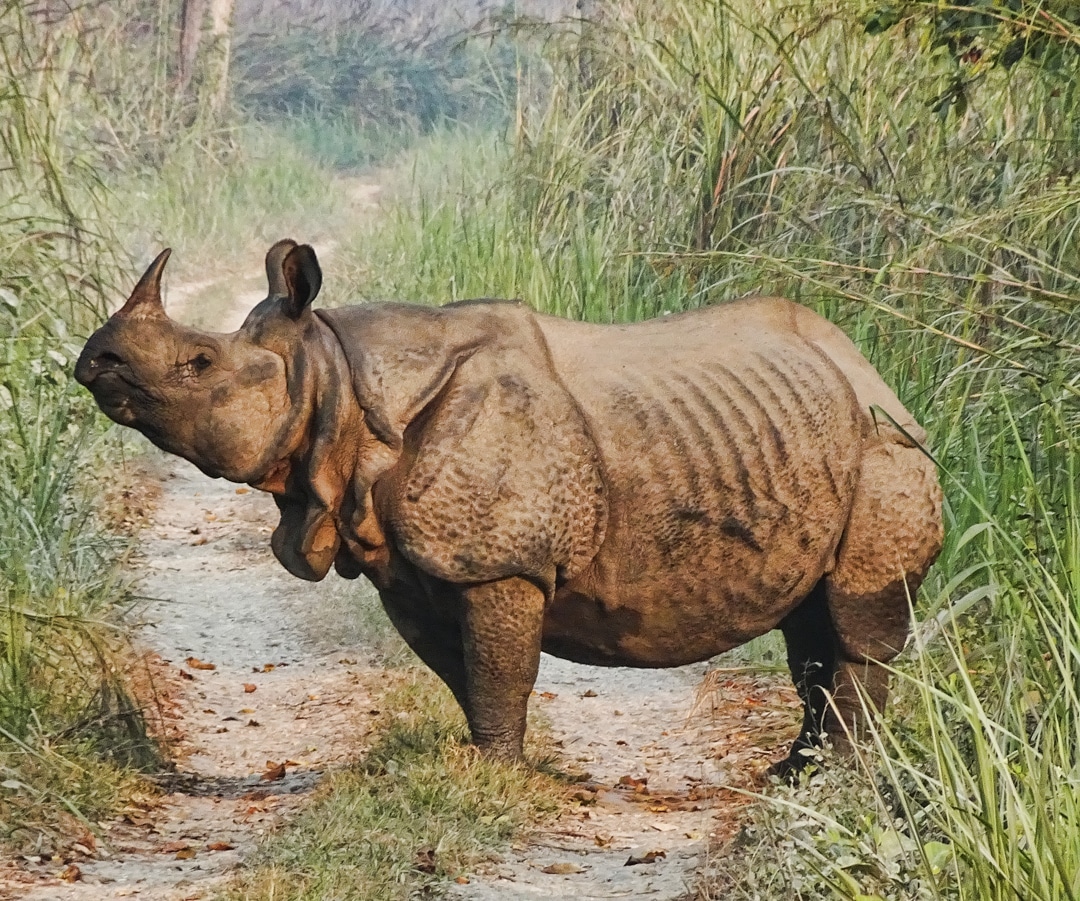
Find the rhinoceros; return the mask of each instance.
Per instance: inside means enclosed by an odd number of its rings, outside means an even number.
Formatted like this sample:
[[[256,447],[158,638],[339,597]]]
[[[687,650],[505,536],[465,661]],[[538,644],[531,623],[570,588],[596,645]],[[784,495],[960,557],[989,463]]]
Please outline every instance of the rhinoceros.
[[[270,545],[285,569],[304,580],[365,575],[376,587],[391,621],[418,656],[445,682],[466,714],[474,745],[498,757],[519,758],[541,652],[597,666],[671,667],[707,659],[777,628],[785,637],[791,673],[804,707],[802,728],[780,770],[798,769],[826,731],[840,743],[866,726],[866,711],[884,707],[888,686],[886,667],[908,638],[910,600],[942,545],[941,492],[934,464],[921,447],[926,434],[851,341],[824,317],[785,299],[757,297],[634,324],[590,324],[542,315],[520,302],[475,300],[434,307],[390,302],[313,310],[323,277],[313,248],[286,239],[267,253],[268,295],[232,334],[207,333],[171,321],[163,309],[159,285],[169,250],[151,264],[122,308],[88,339],[75,371],[106,414],[207,473],[272,493],[281,515]]]

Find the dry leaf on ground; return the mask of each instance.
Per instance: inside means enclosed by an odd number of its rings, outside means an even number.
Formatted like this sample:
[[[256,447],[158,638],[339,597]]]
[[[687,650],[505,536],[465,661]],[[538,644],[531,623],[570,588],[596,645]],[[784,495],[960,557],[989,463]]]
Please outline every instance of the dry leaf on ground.
[[[436,853],[434,849],[428,845],[417,850],[414,857],[414,868],[421,872],[431,874],[436,871]]]
[[[566,875],[579,874],[584,872],[584,868],[576,864],[567,862],[558,862],[541,868],[543,873],[557,875]]]
[[[628,775],[624,775],[619,779],[618,786],[625,788],[629,788],[636,792],[643,793],[647,792],[648,777],[638,779]]]
[[[666,850],[662,849],[655,849],[646,851],[636,851],[631,853],[624,866],[629,866],[654,863],[658,860],[666,858],[667,854]]]

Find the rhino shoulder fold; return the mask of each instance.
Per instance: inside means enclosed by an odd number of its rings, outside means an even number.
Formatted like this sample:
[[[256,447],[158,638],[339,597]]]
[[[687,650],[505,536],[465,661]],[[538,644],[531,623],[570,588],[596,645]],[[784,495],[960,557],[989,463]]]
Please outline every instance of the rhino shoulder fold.
[[[389,516],[398,549],[414,563],[435,576],[454,582],[476,582],[518,575],[528,576],[549,590],[579,572],[592,560],[602,541],[608,512],[598,452],[582,415],[553,370],[543,337],[526,306],[473,304],[444,308],[446,345],[433,364],[467,346],[440,389],[403,430],[402,462],[394,474]]]

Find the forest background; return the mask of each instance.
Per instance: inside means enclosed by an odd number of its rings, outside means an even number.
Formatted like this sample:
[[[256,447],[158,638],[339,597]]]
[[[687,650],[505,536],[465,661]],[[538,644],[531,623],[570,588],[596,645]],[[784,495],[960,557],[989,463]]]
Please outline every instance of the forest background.
[[[173,245],[181,272],[211,266],[221,242],[269,244],[282,209],[332,217],[335,174],[377,168],[391,190],[377,230],[342,236],[334,279],[351,302],[390,297],[436,303],[477,295],[523,297],[540,310],[599,321],[624,321],[717,303],[755,291],[788,296],[824,313],[852,336],[927,429],[946,489],[947,544],[916,604],[916,639],[898,662],[898,691],[860,770],[773,792],[756,810],[722,874],[702,879],[702,897],[773,897],[1068,899],[1080,898],[1080,259],[1080,9],[1073,3],[987,0],[960,4],[847,0],[621,0],[565,9],[393,3],[4,0],[0,7],[0,797],[0,831],[12,846],[38,843],[65,815],[90,821],[121,803],[161,753],[147,733],[139,655],[126,638],[133,591],[120,574],[133,531],[112,519],[114,473],[132,451],[70,378],[82,339],[161,245]],[[780,649],[765,640],[746,657],[773,666]]]

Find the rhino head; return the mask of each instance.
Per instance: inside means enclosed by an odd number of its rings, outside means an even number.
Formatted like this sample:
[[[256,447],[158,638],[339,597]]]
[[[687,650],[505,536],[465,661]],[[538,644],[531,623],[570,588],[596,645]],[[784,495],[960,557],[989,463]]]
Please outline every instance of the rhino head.
[[[321,284],[321,272],[313,248],[287,239],[272,246],[266,257],[269,295],[253,309],[237,332],[224,334],[200,331],[168,319],[162,303],[159,283],[170,252],[165,249],[148,268],[121,309],[90,337],[77,363],[74,375],[112,420],[140,431],[158,447],[189,460],[206,474],[272,491],[283,516],[271,542],[275,553],[288,570],[307,579],[321,579],[341,547],[335,524],[353,472],[354,461],[342,459],[333,438],[343,430],[362,428],[362,416],[350,392],[326,388],[328,384],[349,385],[348,377],[335,379],[328,370],[345,364],[332,333],[310,308]]]

